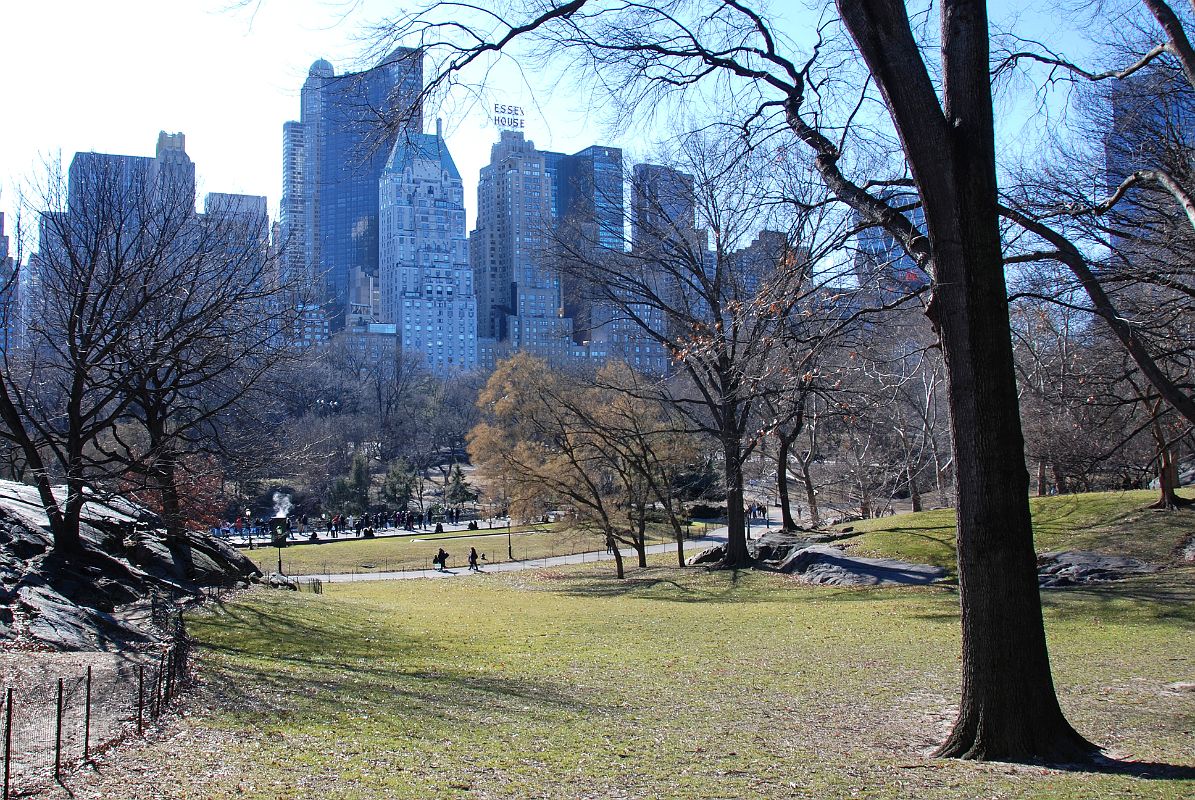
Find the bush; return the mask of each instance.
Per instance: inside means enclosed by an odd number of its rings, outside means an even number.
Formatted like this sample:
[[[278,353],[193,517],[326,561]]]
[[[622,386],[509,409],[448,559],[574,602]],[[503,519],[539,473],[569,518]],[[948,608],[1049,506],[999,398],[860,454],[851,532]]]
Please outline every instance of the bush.
[[[720,519],[726,516],[726,506],[716,506],[700,503],[690,507],[689,512],[689,517],[697,519]]]

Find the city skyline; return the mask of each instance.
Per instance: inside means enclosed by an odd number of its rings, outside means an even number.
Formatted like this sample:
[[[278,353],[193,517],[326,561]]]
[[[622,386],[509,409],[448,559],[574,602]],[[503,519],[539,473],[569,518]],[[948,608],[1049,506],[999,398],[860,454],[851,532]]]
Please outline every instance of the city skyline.
[[[266,196],[271,219],[278,219],[282,190],[283,123],[299,117],[301,88],[313,61],[326,59],[338,74],[366,69],[378,60],[364,38],[368,24],[395,10],[395,4],[370,0],[348,3],[309,0],[240,4],[211,0],[166,7],[143,0],[124,2],[118,11],[73,0],[48,0],[39,4],[21,4],[4,10],[6,45],[0,49],[0,71],[11,77],[0,94],[17,123],[7,125],[0,143],[0,211],[5,212],[11,237],[17,221],[21,188],[32,198],[49,162],[60,156],[64,168],[76,151],[150,156],[158,131],[186,134],[188,151],[198,166],[198,195],[213,191]],[[476,180],[499,133],[491,118],[495,102],[524,108],[528,134],[555,150],[574,152],[595,141],[612,139],[596,114],[568,107],[563,89],[557,97],[550,86],[532,90],[512,64],[498,65],[487,89],[427,110],[423,132],[432,133],[437,116],[444,119],[444,135],[463,176],[469,227],[474,224]]]

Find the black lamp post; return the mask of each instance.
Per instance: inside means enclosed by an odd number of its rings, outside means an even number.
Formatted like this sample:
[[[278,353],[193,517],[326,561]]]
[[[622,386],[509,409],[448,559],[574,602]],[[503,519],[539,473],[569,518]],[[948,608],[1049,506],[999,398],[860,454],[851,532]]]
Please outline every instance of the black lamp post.
[[[508,542],[508,558],[512,561],[514,560],[513,553],[512,539],[509,516],[507,518],[506,523]]]
[[[282,546],[286,543],[287,529],[287,524],[285,519],[276,519],[274,523],[273,536],[273,542],[277,550],[277,571],[279,575],[283,575],[283,570],[281,554]]]

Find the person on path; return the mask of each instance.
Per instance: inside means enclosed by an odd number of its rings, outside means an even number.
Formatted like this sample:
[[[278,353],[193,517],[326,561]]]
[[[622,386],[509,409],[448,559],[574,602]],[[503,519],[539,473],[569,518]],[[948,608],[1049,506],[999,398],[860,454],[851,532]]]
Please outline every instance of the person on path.
[[[471,547],[468,557],[468,563],[470,571],[480,571],[478,564],[478,554],[475,547]]]
[[[433,564],[435,564],[438,571],[445,571],[446,567],[446,562],[449,555],[443,548],[440,548],[437,554],[433,560]]]

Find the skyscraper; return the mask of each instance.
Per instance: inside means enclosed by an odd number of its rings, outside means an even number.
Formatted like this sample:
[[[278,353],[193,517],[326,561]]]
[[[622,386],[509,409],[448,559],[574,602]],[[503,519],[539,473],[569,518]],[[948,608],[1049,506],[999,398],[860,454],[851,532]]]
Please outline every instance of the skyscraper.
[[[381,318],[395,324],[402,354],[418,354],[425,365],[435,373],[477,367],[477,301],[473,289],[473,273],[470,267],[461,176],[447,148],[438,121],[436,134],[414,134],[396,141],[379,183]]]
[[[491,163],[482,168],[478,186],[477,228],[470,235],[469,248],[477,297],[478,334],[510,349],[527,351],[558,364],[566,362],[572,351],[572,320],[565,317],[560,273],[544,262],[554,221],[553,204],[556,200],[555,165],[561,155],[541,152],[518,131],[503,130],[491,150]],[[484,352],[496,352],[487,345]]]
[[[589,258],[601,258],[605,254],[621,254],[625,246],[625,213],[622,149],[595,145],[571,155],[544,153],[553,183],[552,217],[557,236],[567,241],[570,249],[590,250]],[[596,302],[581,277],[566,270],[562,277],[563,313],[573,321],[574,340],[579,344],[603,339],[602,328],[611,317],[611,310]]]
[[[398,48],[371,70],[337,76],[331,64],[321,59],[314,62],[302,90],[300,120],[284,124],[283,236],[289,247],[301,247],[302,260],[289,256],[286,262],[321,283],[334,328],[342,327],[347,313],[354,302],[372,307],[378,274],[378,182],[396,139],[422,133],[422,114],[417,101],[423,86],[422,54],[417,50]],[[383,119],[406,118],[404,131],[382,128]]]
[[[0,211],[0,353],[6,352],[14,338],[18,297],[17,288],[18,275],[15,268],[15,262],[10,253],[10,243],[8,235],[5,233],[4,214]]]
[[[631,185],[632,261],[641,272],[641,278],[652,297],[638,298],[629,293],[615,298],[606,322],[595,331],[595,337],[604,347],[609,357],[618,358],[640,370],[652,374],[665,374],[670,362],[667,349],[658,339],[668,333],[669,321],[665,306],[670,302],[670,293],[680,291],[679,282],[662,266],[653,271],[651,264],[655,259],[666,263],[674,250],[692,248],[702,253],[705,247],[697,242],[701,237],[695,226],[695,211],[692,176],[669,167],[649,164],[638,164],[633,167]]]
[[[857,235],[855,241],[854,270],[860,289],[877,302],[888,302],[900,297],[913,294],[927,287],[931,282],[930,277],[905,248],[890,232],[878,226],[864,227]],[[914,193],[886,192],[882,198],[896,206],[911,206],[902,213],[920,230],[925,231],[925,215]],[[855,220],[857,225],[863,225],[865,219],[856,213]]]

